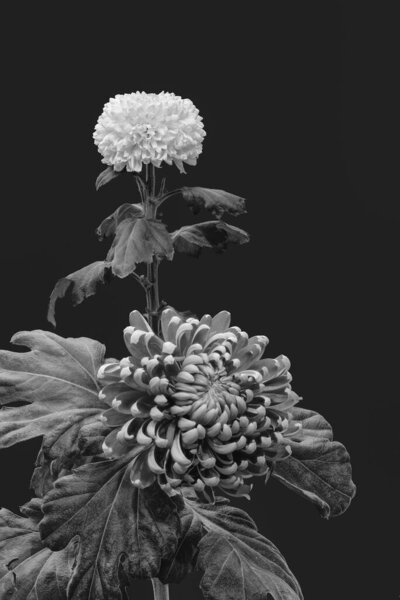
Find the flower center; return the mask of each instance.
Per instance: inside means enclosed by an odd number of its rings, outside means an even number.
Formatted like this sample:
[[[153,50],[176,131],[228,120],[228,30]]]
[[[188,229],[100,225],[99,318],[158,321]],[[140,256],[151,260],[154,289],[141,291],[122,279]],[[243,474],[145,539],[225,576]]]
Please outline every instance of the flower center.
[[[207,405],[207,409],[216,408],[220,408],[221,406],[222,393],[228,389],[221,382],[217,381],[213,381],[211,380],[208,388],[203,395],[202,398]]]

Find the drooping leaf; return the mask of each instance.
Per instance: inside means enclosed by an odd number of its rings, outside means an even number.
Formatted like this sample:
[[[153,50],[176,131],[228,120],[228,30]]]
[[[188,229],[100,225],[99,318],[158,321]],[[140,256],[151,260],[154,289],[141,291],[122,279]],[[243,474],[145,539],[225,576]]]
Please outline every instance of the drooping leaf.
[[[49,304],[47,318],[49,322],[56,326],[55,315],[55,305],[57,300],[64,297],[67,291],[71,291],[72,303],[75,307],[85,299],[95,294],[97,290],[98,285],[105,282],[107,276],[111,274],[110,269],[111,265],[105,261],[96,261],[58,280],[51,294]]]
[[[81,428],[91,424],[106,406],[98,399],[99,386],[96,377],[97,371],[103,362],[104,346],[98,342],[87,338],[63,338],[51,332],[38,330],[29,332],[21,332],[14,335],[11,341],[15,344],[31,348],[26,352],[0,351],[0,402],[3,406],[0,410],[0,448],[4,448],[31,438],[44,435],[43,448],[52,459],[67,454],[80,434]],[[5,406],[16,403],[20,406]]]
[[[109,166],[107,168],[100,173],[96,179],[95,185],[96,187],[96,191],[101,187],[106,184],[113,179],[117,177],[120,173],[120,172],[115,171],[113,167]]]
[[[101,224],[97,228],[96,232],[100,240],[115,234],[118,225],[123,221],[127,219],[133,221],[144,216],[143,210],[141,204],[135,204],[125,203],[118,207],[113,213],[103,220]]]
[[[222,190],[199,187],[182,187],[182,193],[184,198],[194,213],[196,213],[203,208],[209,211],[219,219],[225,213],[236,216],[246,212],[245,205],[245,199],[236,195],[227,192]]]
[[[71,475],[59,479],[45,498],[43,506],[44,517],[40,525],[41,534],[45,544],[54,550],[61,549],[77,535],[80,539],[80,554],[69,588],[70,600],[120,600],[120,581],[118,577],[121,567],[127,577],[157,577],[162,562],[174,553],[179,535],[179,520],[174,502],[155,484],[143,490],[135,488],[129,478],[133,455],[127,458],[89,464],[79,468]]]
[[[258,532],[255,523],[244,511],[225,505],[201,505],[186,498],[187,509],[192,511],[194,519],[200,522],[206,532],[199,544],[199,553],[197,559],[197,568],[204,573],[200,585],[206,600],[301,600],[303,597],[298,583],[278,549]]]
[[[356,488],[352,480],[352,473],[349,454],[346,449],[341,443],[334,441],[331,427],[323,417],[316,412],[296,407],[292,409],[294,419],[302,423],[303,427],[298,436],[291,441],[292,455],[283,461],[277,461],[271,474],[288,487],[314,503],[320,511],[323,517],[328,518],[340,515],[347,509],[356,492]]]
[[[38,527],[38,516],[22,517],[14,514],[6,509],[0,509],[0,598],[14,600],[67,600],[67,586],[73,571],[77,549],[77,539],[72,540],[67,547],[57,553],[44,546],[40,538]],[[29,509],[25,510],[29,515]]]
[[[75,306],[87,298],[95,294],[99,285],[106,283],[111,278],[115,265],[110,262],[111,260],[101,261],[96,261],[58,280],[50,296],[47,318],[49,322],[56,326],[55,315],[55,307],[57,300],[64,297],[68,291],[71,293],[72,303]],[[96,231],[100,240],[111,235],[115,235],[119,224],[126,220],[133,226],[139,218],[143,218],[143,210],[141,204],[127,204],[122,205],[111,215],[104,219]],[[112,256],[112,251],[110,251],[108,256]]]
[[[136,268],[136,264],[141,262],[148,263],[152,262],[153,256],[164,257],[170,260],[172,259],[174,251],[171,237],[163,223],[151,219],[142,218],[138,219],[125,219],[118,224],[113,243],[107,256],[107,261],[111,262],[113,273],[119,277],[123,278],[132,273]]]
[[[222,221],[216,221],[210,221],[183,227],[171,234],[173,243],[176,250],[190,255],[197,256],[201,253],[202,248],[206,247],[211,248],[218,252],[224,251],[229,243],[242,244],[249,241],[249,235],[243,230],[228,224]]]

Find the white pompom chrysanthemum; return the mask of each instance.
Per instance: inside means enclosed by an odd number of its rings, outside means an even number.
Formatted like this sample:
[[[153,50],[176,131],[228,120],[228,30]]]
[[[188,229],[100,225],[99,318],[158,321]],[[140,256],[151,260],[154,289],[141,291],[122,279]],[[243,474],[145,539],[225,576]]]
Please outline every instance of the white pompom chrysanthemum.
[[[115,171],[123,170],[141,172],[143,164],[152,164],[158,168],[164,160],[169,165],[175,164],[181,172],[185,172],[183,164],[195,165],[202,150],[202,143],[205,133],[201,116],[191,100],[182,98],[172,93],[162,92],[158,94],[141,92],[128,94],[120,94],[109,100],[97,122],[93,136],[99,151],[103,157],[102,162],[113,167]]]

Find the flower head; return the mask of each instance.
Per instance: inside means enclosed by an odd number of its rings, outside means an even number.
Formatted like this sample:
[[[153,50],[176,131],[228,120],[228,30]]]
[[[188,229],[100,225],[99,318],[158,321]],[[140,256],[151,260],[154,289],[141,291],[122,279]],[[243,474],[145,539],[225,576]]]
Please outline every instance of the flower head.
[[[175,164],[181,172],[184,172],[183,164],[196,165],[197,159],[202,151],[202,143],[205,133],[201,116],[191,100],[182,98],[172,93],[161,92],[160,94],[140,92],[128,94],[120,94],[105,104],[103,111],[97,122],[93,136],[99,151],[103,157],[102,162],[113,167],[117,171],[123,170],[141,172],[143,164],[152,164],[159,168],[163,161],[170,165]]]
[[[244,482],[253,475],[268,475],[271,463],[291,455],[288,439],[300,426],[291,419],[290,409],[299,399],[290,387],[289,360],[282,355],[275,359],[261,358],[268,341],[265,336],[250,337],[237,327],[230,327],[230,314],[224,310],[214,317],[205,314],[200,320],[183,317],[169,307],[161,315],[162,338],[157,336],[140,313],[134,310],[130,316],[130,326],[125,329],[124,336],[130,355],[118,362],[108,362],[100,368],[98,376],[103,385],[99,397],[111,407],[102,414],[104,420],[112,429],[102,445],[106,456],[118,458],[134,450],[138,452],[131,471],[131,480],[137,487],[145,487],[157,480],[168,493],[182,485],[189,485],[199,494],[218,486],[227,494],[247,496],[252,487]]]

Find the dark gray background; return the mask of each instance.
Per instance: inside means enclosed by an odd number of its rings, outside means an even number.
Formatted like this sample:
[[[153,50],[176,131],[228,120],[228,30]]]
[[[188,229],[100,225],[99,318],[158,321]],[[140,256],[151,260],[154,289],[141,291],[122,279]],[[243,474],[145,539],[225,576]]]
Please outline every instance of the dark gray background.
[[[138,4],[110,4],[106,12],[93,3],[92,13],[72,12],[67,3],[51,8],[33,6],[5,16],[2,29],[12,34],[3,48],[2,177],[1,274],[1,345],[6,348],[11,335],[20,329],[51,328],[44,319],[48,296],[56,279],[104,256],[107,249],[96,241],[94,229],[120,202],[135,201],[135,186],[123,176],[96,193],[93,182],[103,166],[90,137],[104,103],[114,94],[135,91],[171,91],[193,100],[203,116],[207,135],[198,165],[182,177],[174,168],[164,168],[171,189],[180,184],[222,188],[248,198],[248,214],[231,222],[250,231],[251,243],[222,255],[206,254],[198,261],[181,256],[161,269],[161,294],[171,305],[201,314],[228,308],[235,323],[250,333],[269,335],[269,355],[287,354],[291,358],[295,390],[304,397],[303,406],[322,412],[351,453],[358,494],[347,514],[332,521],[321,520],[314,507],[276,483],[257,482],[251,503],[239,502],[254,517],[262,533],[278,545],[300,581],[306,600],[391,600],[399,595],[397,550],[392,548],[398,539],[398,441],[399,437],[398,362],[398,220],[392,147],[395,108],[394,87],[396,78],[394,14],[380,3],[298,2],[247,4],[217,12],[194,2],[139,11]],[[133,281],[117,281],[78,308],[60,302],[57,334],[95,337],[106,344],[110,355],[123,355],[122,331],[131,309],[143,309],[144,299]],[[15,510],[29,498],[28,482],[39,440],[0,453],[1,504]],[[170,228],[195,220],[178,199],[165,206]],[[171,588],[171,600],[202,597],[193,586],[199,578]],[[151,592],[140,583],[136,597],[146,599]]]

